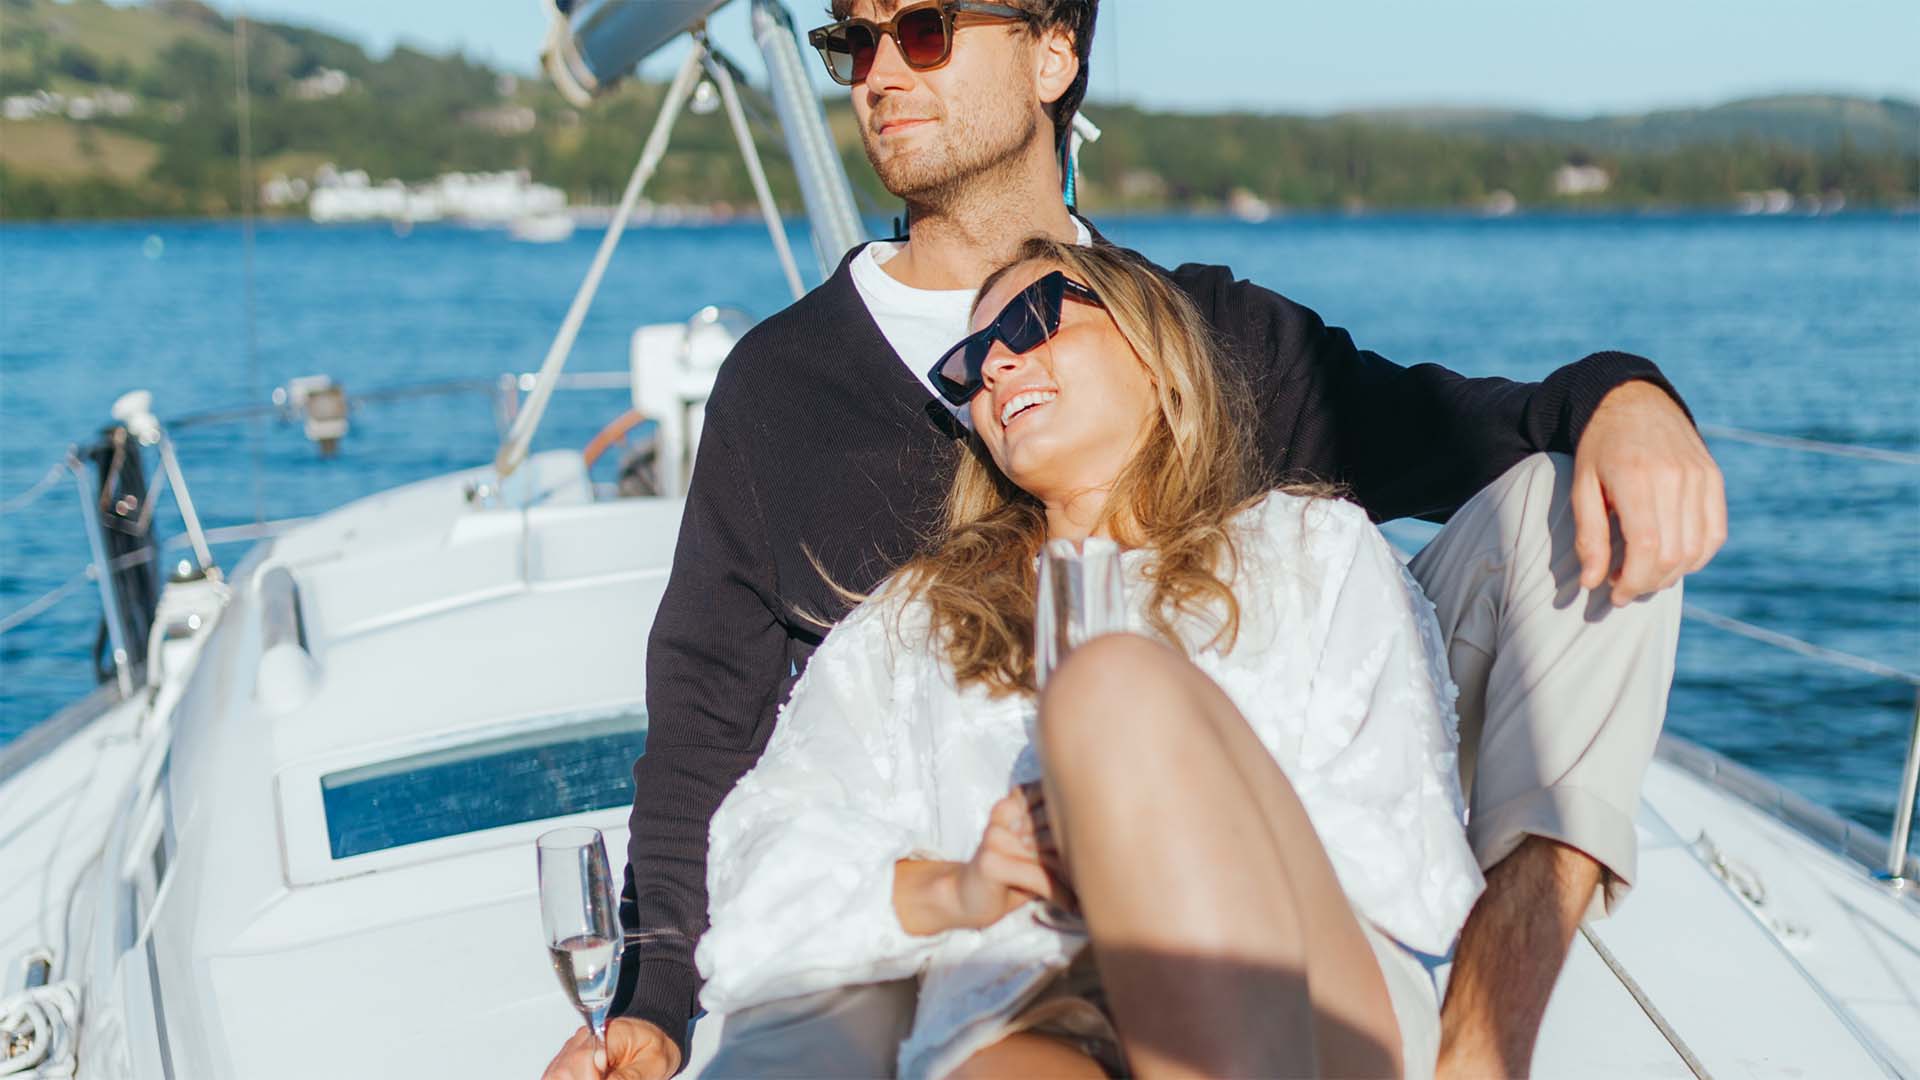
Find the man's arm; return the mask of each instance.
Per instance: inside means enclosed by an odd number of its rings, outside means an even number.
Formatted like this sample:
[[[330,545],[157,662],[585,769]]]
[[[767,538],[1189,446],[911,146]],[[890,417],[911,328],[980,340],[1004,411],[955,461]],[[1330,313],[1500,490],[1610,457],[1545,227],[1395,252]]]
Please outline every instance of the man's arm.
[[[707,923],[706,863],[710,817],[734,785],[758,758],[787,679],[786,634],[776,616],[774,571],[753,473],[738,450],[744,430],[735,419],[739,386],[723,375],[710,400],[668,584],[652,628],[647,655],[648,740],[634,768],[635,789],[628,853],[628,891],[621,908],[630,941],[622,963],[622,994],[615,1002],[616,1015],[649,1021],[670,1035],[686,1060],[686,1029],[699,989],[692,951]]]
[[[1612,390],[1630,382],[1645,381],[1661,388],[1685,414],[1678,396],[1654,362],[1625,352],[1598,352],[1556,370],[1535,384],[1494,377],[1469,378],[1433,363],[1404,367],[1357,346],[1345,329],[1327,326],[1315,312],[1260,286],[1234,279],[1225,267],[1189,265],[1172,272],[1226,341],[1250,379],[1260,406],[1270,464],[1344,484],[1377,522],[1411,515],[1441,520],[1522,458],[1544,450],[1573,454],[1589,421]]]
[[[1591,589],[1607,581],[1616,606],[1667,587],[1707,564],[1725,541],[1727,525],[1723,480],[1678,394],[1651,360],[1621,352],[1599,352],[1559,368],[1537,383],[1465,377],[1436,365],[1400,366],[1356,346],[1344,330],[1326,326],[1315,313],[1268,290],[1234,278],[1222,267],[1188,265],[1173,272],[1176,280],[1192,294],[1251,378],[1260,405],[1268,460],[1277,470],[1343,482],[1377,522],[1408,515],[1443,520],[1475,493],[1528,455],[1551,450],[1575,456],[1574,513],[1583,585]]]

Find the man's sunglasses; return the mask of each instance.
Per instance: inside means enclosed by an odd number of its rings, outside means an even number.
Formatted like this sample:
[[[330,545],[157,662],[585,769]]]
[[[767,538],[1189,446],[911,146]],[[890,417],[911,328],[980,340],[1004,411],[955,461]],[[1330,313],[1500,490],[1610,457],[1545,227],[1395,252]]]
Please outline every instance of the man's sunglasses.
[[[990,324],[960,341],[945,353],[929,372],[930,379],[943,398],[955,406],[964,405],[983,388],[982,370],[995,341],[1003,342],[1014,355],[1026,354],[1051,338],[1060,329],[1063,301],[1068,298],[1097,306],[1103,306],[1095,291],[1067,277],[1063,271],[1055,270],[1041,277],[1008,302]]]
[[[833,80],[842,85],[854,85],[867,79],[883,37],[892,36],[907,66],[919,72],[945,65],[951,54],[955,27],[960,16],[970,16],[979,21],[1030,21],[1033,15],[1016,7],[972,0],[929,0],[902,8],[884,23],[861,18],[851,18],[809,31],[808,42],[819,51]]]

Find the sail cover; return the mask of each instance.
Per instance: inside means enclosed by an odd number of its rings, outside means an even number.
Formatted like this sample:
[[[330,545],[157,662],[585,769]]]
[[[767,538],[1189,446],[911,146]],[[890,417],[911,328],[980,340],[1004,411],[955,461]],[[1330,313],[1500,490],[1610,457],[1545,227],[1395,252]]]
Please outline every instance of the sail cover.
[[[541,60],[558,90],[580,108],[633,70],[644,58],[702,21],[728,0],[555,0],[552,9],[553,19]]]

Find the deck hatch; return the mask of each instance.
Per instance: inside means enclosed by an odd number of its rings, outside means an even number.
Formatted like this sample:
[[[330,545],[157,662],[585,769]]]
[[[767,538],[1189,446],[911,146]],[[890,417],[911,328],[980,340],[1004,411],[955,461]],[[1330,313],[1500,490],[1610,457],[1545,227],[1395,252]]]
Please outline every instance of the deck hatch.
[[[337,860],[416,843],[537,820],[628,805],[632,802],[632,762],[645,750],[647,714],[637,707],[324,774],[319,779],[332,859]]]

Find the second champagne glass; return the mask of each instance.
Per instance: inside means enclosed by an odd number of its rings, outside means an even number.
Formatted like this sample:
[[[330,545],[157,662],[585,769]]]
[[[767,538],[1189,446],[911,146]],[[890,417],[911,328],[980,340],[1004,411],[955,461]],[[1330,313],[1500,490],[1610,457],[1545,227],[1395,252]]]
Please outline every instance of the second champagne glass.
[[[544,833],[537,839],[537,861],[541,912],[549,955],[566,997],[581,1014],[596,1039],[604,1046],[606,1017],[618,983],[622,935],[602,834],[591,827],[565,827]]]

